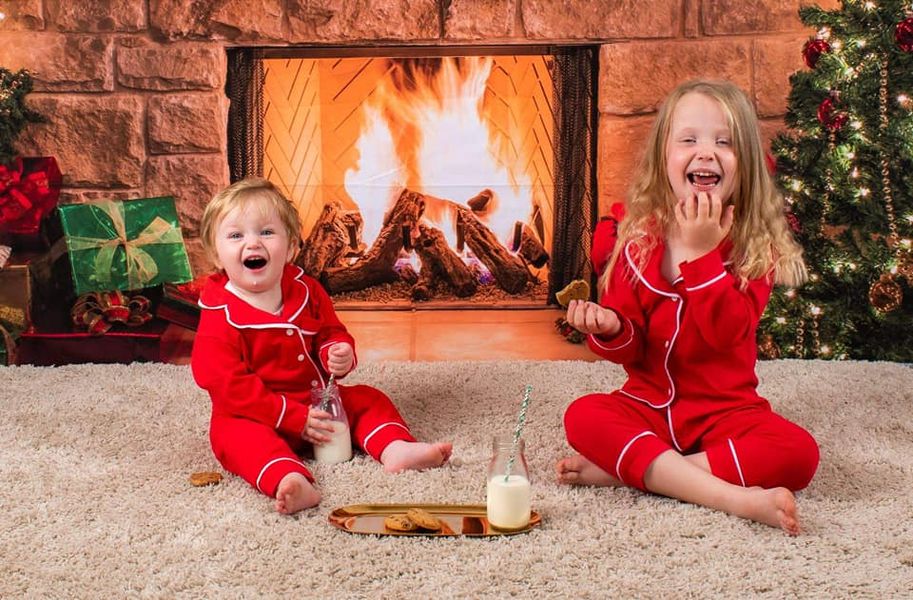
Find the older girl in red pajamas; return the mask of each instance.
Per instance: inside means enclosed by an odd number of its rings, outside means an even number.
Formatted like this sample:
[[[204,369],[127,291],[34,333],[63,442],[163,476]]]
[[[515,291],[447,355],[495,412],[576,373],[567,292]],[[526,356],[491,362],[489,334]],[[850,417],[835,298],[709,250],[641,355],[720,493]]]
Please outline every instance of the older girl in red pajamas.
[[[580,454],[558,461],[558,481],[568,484],[625,485],[728,512],[798,534],[800,524],[793,492],[809,485],[819,461],[818,445],[808,432],[773,412],[756,390],[756,329],[774,283],[798,285],[806,276],[800,252],[787,227],[782,202],[767,171],[755,114],[745,95],[732,84],[697,80],[681,85],[669,97],[658,114],[626,211],[613,207],[615,218],[601,222],[594,235],[593,260],[600,277],[601,303],[573,301],[568,308],[567,322],[588,335],[588,346],[600,356],[624,366],[628,377],[622,388],[608,394],[591,394],[575,400],[564,415],[568,442]]]
[[[320,284],[290,262],[298,247],[300,225],[296,210],[272,184],[262,179],[249,179],[238,182],[216,195],[203,214],[201,233],[204,245],[220,271],[209,278],[199,298],[202,312],[192,354],[192,370],[197,384],[209,392],[213,404],[209,438],[218,461],[229,471],[238,475],[264,494],[275,497],[277,511],[288,514],[316,505],[321,500],[312,475],[299,456],[307,445],[325,443],[332,428],[328,413],[309,407],[311,382],[317,380],[324,384],[329,373],[342,378],[355,367],[354,340],[337,317],[329,297]],[[355,444],[391,472],[440,466],[450,457],[450,443],[429,444],[417,442],[389,398],[377,389],[364,385],[338,386]]]

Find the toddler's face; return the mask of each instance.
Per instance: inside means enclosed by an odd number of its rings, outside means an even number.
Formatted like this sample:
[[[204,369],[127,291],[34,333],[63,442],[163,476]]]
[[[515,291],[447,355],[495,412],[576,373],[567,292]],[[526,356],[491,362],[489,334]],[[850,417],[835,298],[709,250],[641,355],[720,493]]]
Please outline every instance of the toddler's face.
[[[738,164],[733,145],[732,136],[724,111],[718,101],[702,93],[691,92],[681,98],[673,111],[669,136],[666,149],[667,175],[674,194],[677,199],[689,198],[700,192],[705,192],[718,197],[725,202],[729,201],[736,187]]]
[[[259,294],[279,287],[285,263],[293,258],[293,250],[290,246],[289,237],[275,208],[266,208],[255,199],[228,211],[215,230],[215,247],[218,267],[223,268],[233,285],[248,293]]]

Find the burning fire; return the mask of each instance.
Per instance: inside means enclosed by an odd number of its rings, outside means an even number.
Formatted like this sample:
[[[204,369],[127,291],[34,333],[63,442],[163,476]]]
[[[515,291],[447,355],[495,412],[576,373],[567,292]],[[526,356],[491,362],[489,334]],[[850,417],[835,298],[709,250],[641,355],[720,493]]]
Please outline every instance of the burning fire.
[[[516,149],[522,142],[513,123],[495,123],[485,109],[487,84],[494,62],[491,57],[463,57],[411,63],[395,62],[363,108],[364,125],[356,145],[359,157],[356,166],[345,173],[345,189],[357,205],[364,221],[363,240],[370,248],[381,229],[384,216],[405,187],[429,196],[424,215],[426,221],[443,232],[449,245],[456,249],[457,241],[453,212],[447,200],[463,205],[486,188],[493,193],[486,211],[478,216],[498,237],[506,247],[510,247],[515,221],[528,221],[532,206],[532,182],[518,162]],[[490,96],[487,102],[501,102],[500,98]]]

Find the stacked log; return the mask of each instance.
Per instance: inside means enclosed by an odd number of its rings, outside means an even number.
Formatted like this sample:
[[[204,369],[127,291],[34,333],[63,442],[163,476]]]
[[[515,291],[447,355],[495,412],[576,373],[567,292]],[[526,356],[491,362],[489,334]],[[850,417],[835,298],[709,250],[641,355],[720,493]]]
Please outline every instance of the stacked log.
[[[425,204],[423,195],[409,190],[403,190],[393,207],[386,215],[381,231],[371,248],[353,265],[326,269],[319,278],[329,293],[352,291],[395,281],[400,277],[393,268],[404,247],[412,247],[418,234],[418,223],[424,210]]]

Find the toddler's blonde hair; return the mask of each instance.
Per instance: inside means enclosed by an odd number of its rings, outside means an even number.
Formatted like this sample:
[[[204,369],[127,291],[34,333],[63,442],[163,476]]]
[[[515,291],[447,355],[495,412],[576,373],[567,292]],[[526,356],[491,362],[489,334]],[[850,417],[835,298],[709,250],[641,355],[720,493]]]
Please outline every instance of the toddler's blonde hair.
[[[248,177],[233,184],[217,193],[207,205],[201,219],[200,235],[203,246],[208,256],[212,259],[216,257],[215,240],[216,229],[227,213],[237,207],[244,207],[257,202],[264,210],[275,209],[289,237],[289,243],[297,252],[301,239],[301,226],[299,214],[294,206],[274,184],[266,179],[257,177]]]
[[[729,236],[733,246],[730,256],[723,259],[732,261],[732,270],[745,286],[748,280],[770,275],[775,283],[798,287],[805,279],[806,272],[801,249],[790,231],[784,211],[784,202],[767,168],[757,117],[751,102],[737,86],[726,81],[694,80],[679,85],[668,96],[661,107],[648,136],[646,150],[639,163],[626,206],[625,215],[618,227],[618,239],[598,285],[604,294],[611,282],[611,273],[628,241],[635,247],[639,270],[643,269],[652,249],[675,221],[674,208],[678,200],[674,196],[666,168],[666,155],[674,110],[684,96],[691,93],[700,93],[717,101],[726,116],[732,139],[732,145],[737,162],[737,179],[731,200],[735,207],[734,220]]]

